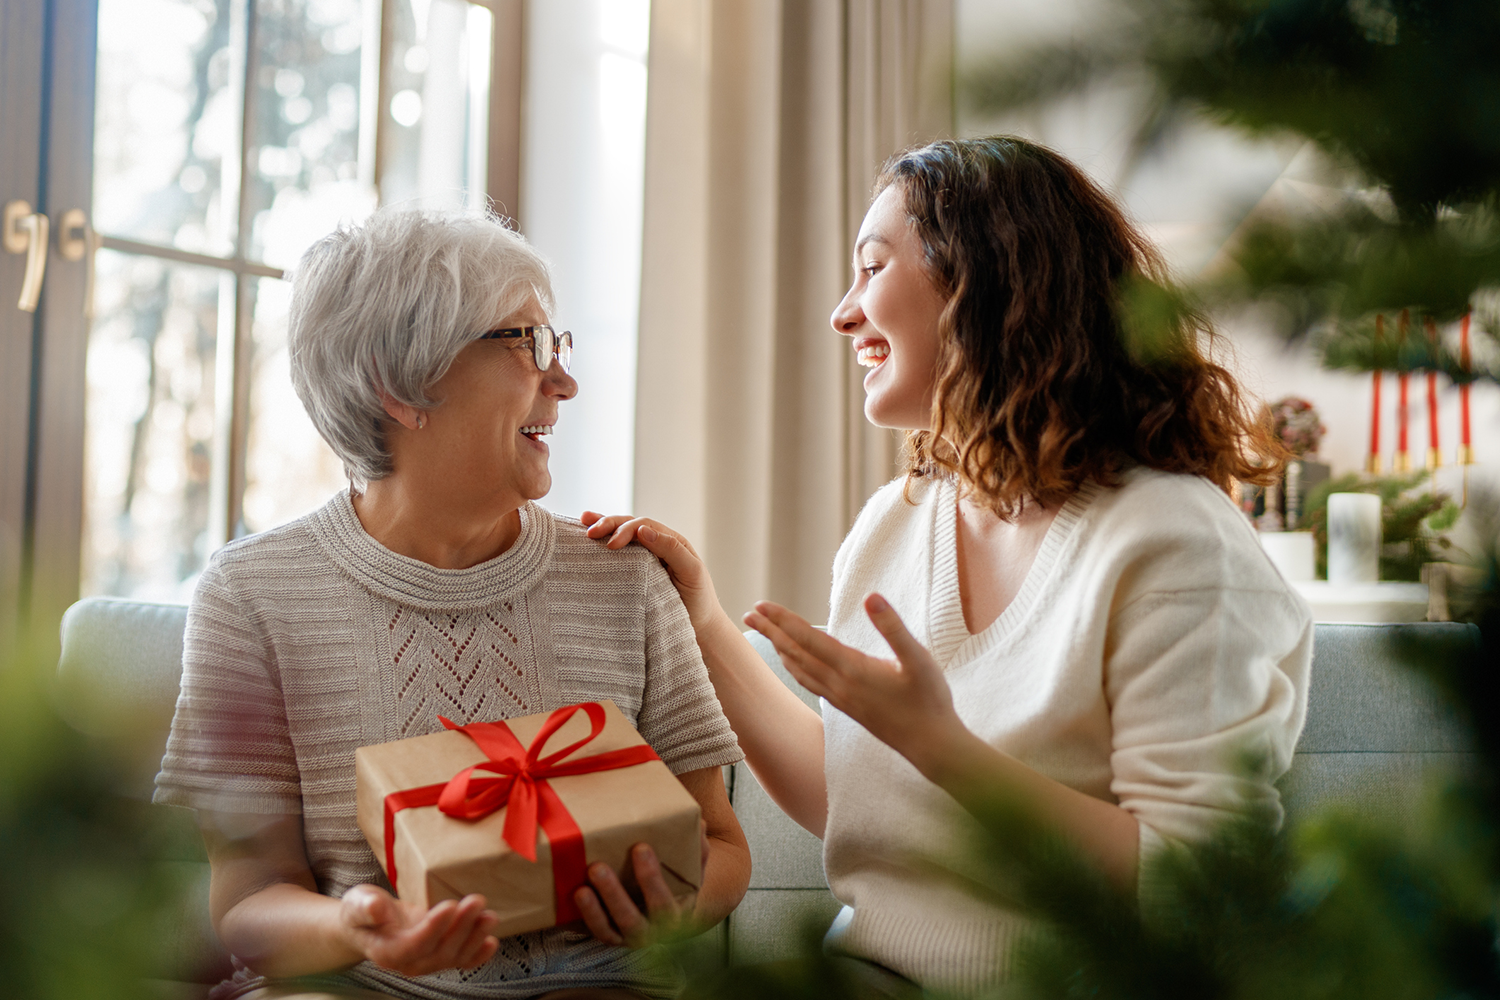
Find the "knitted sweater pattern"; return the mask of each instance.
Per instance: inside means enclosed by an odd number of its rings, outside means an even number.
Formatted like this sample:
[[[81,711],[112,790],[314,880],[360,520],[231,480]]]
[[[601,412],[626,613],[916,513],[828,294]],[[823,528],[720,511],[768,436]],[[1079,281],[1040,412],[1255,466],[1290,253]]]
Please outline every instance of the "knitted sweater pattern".
[[[1305,716],[1313,631],[1308,607],[1273,569],[1245,518],[1222,492],[1203,479],[1137,468],[1117,487],[1086,486],[1059,510],[1015,599],[991,626],[971,636],[963,618],[957,571],[957,494],[953,482],[935,478],[914,482],[912,504],[903,499],[903,480],[885,486],[865,507],[835,560],[829,633],[872,656],[892,656],[860,605],[871,591],[881,592],[943,667],[964,725],[992,745],[1063,784],[1126,809],[1138,819],[1143,857],[1167,841],[1200,839],[1231,812],[1252,812],[1278,823],[1282,813],[1274,781],[1288,769]],[[957,874],[978,826],[954,800],[848,717],[824,705],[825,749],[829,808],[823,853],[830,886],[846,907],[832,934],[842,950],[874,960],[927,986],[962,994],[980,993],[1005,977],[1011,948],[1030,929],[1025,917],[981,896]],[[1260,763],[1253,774],[1241,770],[1247,755]]]
[[[219,813],[302,815],[308,859],[320,891],[336,898],[358,883],[389,885],[356,824],[354,749],[441,730],[439,715],[463,723],[539,713],[581,701],[612,699],[674,773],[733,763],[743,756],[713,694],[684,607],[658,561],[636,546],[612,553],[585,536],[581,525],[530,503],[521,509],[521,536],[504,554],[467,570],[440,569],[389,551],[364,532],[348,495],[342,493],[318,511],[283,527],[233,543],[214,556],[195,590],[185,635],[182,685],[155,801]],[[482,967],[408,979],[365,962],[336,979],[414,1000],[532,996],[558,988],[628,985],[662,997],[674,992],[671,980],[648,970],[633,954],[573,930],[553,929],[504,939],[496,956]]]

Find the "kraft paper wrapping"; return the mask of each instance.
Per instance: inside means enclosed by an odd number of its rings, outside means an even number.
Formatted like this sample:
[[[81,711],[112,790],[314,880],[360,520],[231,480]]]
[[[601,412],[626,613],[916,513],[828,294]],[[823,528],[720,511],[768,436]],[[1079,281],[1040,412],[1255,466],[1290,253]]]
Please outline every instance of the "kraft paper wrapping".
[[[551,854],[545,831],[538,833],[535,863],[513,852],[503,837],[506,807],[476,821],[449,818],[434,806],[404,809],[395,815],[395,852],[399,898],[427,908],[442,900],[480,892],[501,921],[494,933],[502,937],[555,926],[557,921]],[[629,849],[637,843],[649,843],[661,860],[665,879],[680,903],[690,906],[701,881],[700,807],[662,761],[654,760],[614,770],[548,779],[583,833],[587,863],[607,862],[629,886],[634,884],[633,870],[627,871]],[[386,862],[384,800],[389,793],[449,781],[457,772],[488,758],[464,732],[448,731],[357,749],[356,754],[358,824],[384,870]],[[570,761],[645,743],[611,700],[601,700],[607,721],[601,734],[566,759]],[[543,754],[559,750],[589,734],[588,718],[579,711],[545,743]],[[529,746],[551,712],[504,720],[523,746]]]

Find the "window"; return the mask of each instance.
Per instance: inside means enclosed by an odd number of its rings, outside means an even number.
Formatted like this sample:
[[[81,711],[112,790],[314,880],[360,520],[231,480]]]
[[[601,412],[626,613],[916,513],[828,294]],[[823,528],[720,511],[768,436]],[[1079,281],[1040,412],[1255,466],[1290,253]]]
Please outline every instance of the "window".
[[[87,359],[82,593],[184,601],[209,554],[230,537],[270,528],[317,507],[345,482],[341,465],[316,433],[290,386],[285,339],[290,287],[281,275],[311,243],[343,222],[361,219],[380,201],[454,207],[483,205],[488,165],[493,16],[487,7],[453,0],[99,0],[93,220],[102,247],[95,256]]]

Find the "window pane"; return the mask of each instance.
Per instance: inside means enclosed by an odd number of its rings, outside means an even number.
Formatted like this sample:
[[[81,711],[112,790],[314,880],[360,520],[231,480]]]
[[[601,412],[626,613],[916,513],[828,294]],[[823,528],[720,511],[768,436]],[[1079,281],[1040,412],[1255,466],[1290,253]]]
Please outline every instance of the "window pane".
[[[276,279],[260,279],[255,285],[255,295],[247,479],[243,510],[246,534],[265,530],[314,510],[347,484],[341,463],[314,428],[291,384],[286,339],[287,315],[292,285]]]
[[[104,250],[97,255],[96,300],[98,315],[89,339],[87,363],[83,593],[175,601],[186,600],[206,558],[210,469],[214,426],[214,371],[220,272]]]
[[[488,107],[493,18],[486,8],[458,0],[397,0],[386,7],[389,13],[390,58],[385,67],[389,103],[382,111],[386,133],[382,139],[381,197],[384,205],[415,201],[425,207],[480,208],[485,205]]]
[[[374,208],[373,186],[361,181],[360,146],[363,5],[361,0],[260,0],[256,32],[259,65],[255,75],[248,195],[252,220],[248,256],[282,268],[294,264],[306,247],[344,220],[361,218]]]
[[[228,47],[229,0],[99,0],[93,225],[101,232],[179,247],[191,251],[228,255],[220,183],[222,158],[232,153],[238,111],[234,104]]]

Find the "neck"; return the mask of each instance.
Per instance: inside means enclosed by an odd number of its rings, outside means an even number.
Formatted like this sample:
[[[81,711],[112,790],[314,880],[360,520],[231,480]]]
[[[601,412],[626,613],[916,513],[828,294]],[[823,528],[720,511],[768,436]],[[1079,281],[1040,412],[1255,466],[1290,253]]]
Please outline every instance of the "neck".
[[[991,507],[975,499],[972,494],[964,492],[961,487],[958,502],[960,515],[973,525],[991,525],[997,529],[1003,526],[1023,528],[1041,521],[1049,522],[1055,515],[1056,511],[1045,508],[1032,499],[1025,499],[1009,521],[1002,520]]]
[[[521,534],[519,507],[491,502],[467,501],[450,488],[440,492],[431,485],[439,480],[430,477],[412,478],[396,473],[384,479],[371,482],[363,494],[354,496],[354,508],[364,530],[385,548],[441,569],[464,569],[492,559],[509,549]]]

